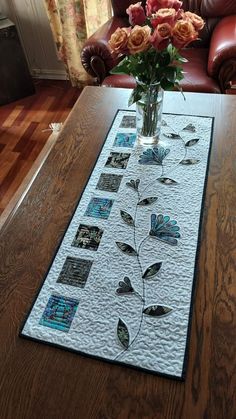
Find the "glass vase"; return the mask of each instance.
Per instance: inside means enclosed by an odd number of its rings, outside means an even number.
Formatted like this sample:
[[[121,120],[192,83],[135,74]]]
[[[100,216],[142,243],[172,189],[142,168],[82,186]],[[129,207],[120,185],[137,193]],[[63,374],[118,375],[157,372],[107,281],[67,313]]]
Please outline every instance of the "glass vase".
[[[161,84],[152,84],[144,86],[144,91],[142,97],[136,104],[136,119],[137,133],[138,139],[141,144],[154,144],[158,142],[161,129],[162,114],[163,104],[163,98],[164,92],[160,85]]]

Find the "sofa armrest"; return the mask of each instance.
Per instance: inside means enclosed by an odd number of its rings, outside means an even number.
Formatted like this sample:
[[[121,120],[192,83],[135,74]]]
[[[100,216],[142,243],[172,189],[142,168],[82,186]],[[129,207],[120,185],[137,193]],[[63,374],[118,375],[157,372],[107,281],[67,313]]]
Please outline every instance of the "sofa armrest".
[[[88,38],[83,47],[81,53],[81,61],[84,68],[92,77],[96,77],[99,84],[103,81],[104,78],[108,75],[110,70],[118,63],[119,59],[113,56],[109,47],[108,42],[113,32],[119,27],[125,27],[129,26],[127,18],[113,17],[96,31],[92,36]]]
[[[208,74],[214,78],[218,78],[221,86],[222,91],[224,91],[230,83],[231,81],[236,79],[236,39],[235,35],[236,31],[236,15],[233,15],[222,18],[215,28],[212,34],[210,46],[209,50],[208,63]]]

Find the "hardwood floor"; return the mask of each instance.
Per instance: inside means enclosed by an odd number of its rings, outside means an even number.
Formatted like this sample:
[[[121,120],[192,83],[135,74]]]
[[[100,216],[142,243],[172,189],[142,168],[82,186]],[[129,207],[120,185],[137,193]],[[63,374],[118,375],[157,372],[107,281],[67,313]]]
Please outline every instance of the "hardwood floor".
[[[0,107],[0,216],[30,171],[37,158],[46,144],[52,132],[49,128],[49,124],[54,122],[64,122],[82,90],[71,86],[69,81],[45,80],[35,80],[36,94],[6,105]]]

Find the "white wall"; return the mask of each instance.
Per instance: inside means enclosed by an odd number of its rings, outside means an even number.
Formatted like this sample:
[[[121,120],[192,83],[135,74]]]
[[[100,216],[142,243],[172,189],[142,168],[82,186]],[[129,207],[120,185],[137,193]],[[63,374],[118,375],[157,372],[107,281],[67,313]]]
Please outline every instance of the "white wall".
[[[16,25],[26,56],[31,73],[35,77],[43,78],[66,79],[66,72],[64,66],[61,61],[58,60],[55,46],[46,12],[43,0],[0,0],[0,11],[3,14],[8,16]]]

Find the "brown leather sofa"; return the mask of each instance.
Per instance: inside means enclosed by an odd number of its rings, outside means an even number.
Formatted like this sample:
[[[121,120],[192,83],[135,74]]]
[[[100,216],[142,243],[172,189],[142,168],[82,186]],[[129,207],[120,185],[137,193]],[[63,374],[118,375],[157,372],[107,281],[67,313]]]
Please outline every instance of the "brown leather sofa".
[[[186,49],[182,50],[182,55],[188,59],[188,62],[184,64],[185,77],[181,84],[184,91],[216,93],[235,93],[235,89],[232,89],[236,83],[236,0],[183,0],[183,9],[199,14],[206,22],[204,29],[200,33],[201,40],[196,42]],[[109,71],[112,69],[116,62],[109,49],[108,40],[117,27],[129,26],[126,10],[129,5],[137,2],[139,0],[111,0],[113,11],[113,17],[107,22],[86,41],[81,53],[81,57],[82,63],[85,69],[91,76],[95,77],[98,83],[106,86],[134,88],[134,81],[132,77],[125,75],[109,75]],[[145,5],[145,1],[141,2]]]

